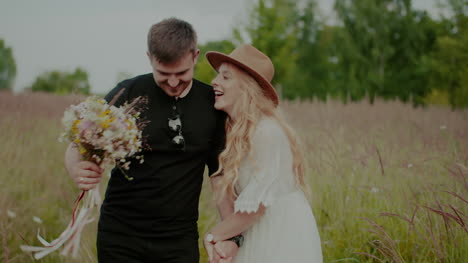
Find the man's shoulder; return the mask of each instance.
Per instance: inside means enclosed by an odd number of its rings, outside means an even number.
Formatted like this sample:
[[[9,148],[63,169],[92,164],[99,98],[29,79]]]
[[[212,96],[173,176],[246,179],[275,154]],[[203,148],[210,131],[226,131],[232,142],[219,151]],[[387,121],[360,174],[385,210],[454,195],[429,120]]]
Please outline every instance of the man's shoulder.
[[[132,78],[126,79],[118,83],[117,86],[119,86],[125,88],[131,88],[136,86],[149,85],[153,84],[154,80],[152,73],[146,73],[148,74],[139,75]]]
[[[118,105],[136,96],[145,91],[143,90],[154,85],[154,80],[151,73],[145,74],[136,76],[119,82],[114,89],[111,90],[104,98],[108,101],[112,100],[118,93],[120,98],[117,104]]]

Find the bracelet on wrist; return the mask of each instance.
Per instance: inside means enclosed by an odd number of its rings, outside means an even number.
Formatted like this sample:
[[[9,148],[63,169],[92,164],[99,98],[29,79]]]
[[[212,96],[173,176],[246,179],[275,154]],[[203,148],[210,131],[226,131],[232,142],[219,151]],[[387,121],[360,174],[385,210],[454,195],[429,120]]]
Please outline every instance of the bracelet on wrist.
[[[243,245],[244,239],[243,235],[241,234],[236,236],[235,236],[228,239],[226,240],[236,243],[236,244],[239,248]]]

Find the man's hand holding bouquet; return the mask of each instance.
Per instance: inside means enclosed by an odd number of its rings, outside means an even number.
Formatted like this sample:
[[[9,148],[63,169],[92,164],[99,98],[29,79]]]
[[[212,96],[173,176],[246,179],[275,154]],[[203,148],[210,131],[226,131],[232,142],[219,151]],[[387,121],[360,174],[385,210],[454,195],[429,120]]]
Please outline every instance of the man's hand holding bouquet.
[[[58,249],[63,246],[62,254],[66,255],[71,252],[73,256],[77,256],[81,233],[85,225],[93,221],[93,208],[99,208],[102,202],[99,186],[102,173],[116,167],[122,170],[127,180],[131,181],[133,178],[126,175],[125,170],[129,170],[130,162],[128,157],[143,163],[143,155],[138,155],[142,150],[142,129],[146,122],[139,121],[140,111],[146,103],[146,98],[138,97],[130,103],[126,103],[119,107],[113,105],[123,91],[122,89],[110,103],[96,97],[90,97],[78,105],[72,105],[65,112],[62,121],[65,128],[61,138],[71,142],[70,147],[75,147],[82,159],[76,161],[77,165],[68,171],[82,192],[76,200],[71,220],[68,226],[57,239],[48,242],[38,234],[38,238],[43,246],[21,246],[22,251],[34,252],[34,258],[39,259]]]

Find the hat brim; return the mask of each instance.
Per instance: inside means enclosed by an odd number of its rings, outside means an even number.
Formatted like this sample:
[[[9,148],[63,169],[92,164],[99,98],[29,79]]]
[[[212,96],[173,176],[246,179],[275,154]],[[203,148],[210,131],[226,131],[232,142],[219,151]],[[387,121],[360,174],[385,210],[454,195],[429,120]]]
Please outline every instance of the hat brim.
[[[205,56],[212,67],[218,72],[219,68],[221,64],[226,62],[234,64],[240,68],[245,71],[255,79],[262,89],[264,89],[264,94],[274,102],[275,108],[279,103],[279,98],[274,88],[271,83],[258,73],[254,70],[242,63],[236,60],[229,56],[219,52],[214,51],[210,51],[205,54]]]

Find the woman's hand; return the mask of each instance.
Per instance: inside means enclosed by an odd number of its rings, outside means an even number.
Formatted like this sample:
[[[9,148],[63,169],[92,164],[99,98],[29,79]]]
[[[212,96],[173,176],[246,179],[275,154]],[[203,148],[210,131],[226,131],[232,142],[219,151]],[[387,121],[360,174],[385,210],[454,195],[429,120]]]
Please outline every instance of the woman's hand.
[[[219,263],[221,257],[220,256],[216,251],[215,248],[215,243],[213,243],[207,240],[207,237],[206,234],[203,240],[203,243],[209,259],[209,263]]]
[[[215,242],[208,239],[206,234],[203,240],[204,246],[209,258],[209,263],[227,263],[231,262],[233,258],[237,253],[239,248],[235,242],[231,241],[219,241]],[[213,236],[210,237],[213,238]]]
[[[221,241],[214,244],[214,248],[217,253],[221,258],[219,262],[222,263],[227,263],[231,262],[233,258],[237,253],[239,248],[235,242],[231,241]]]

